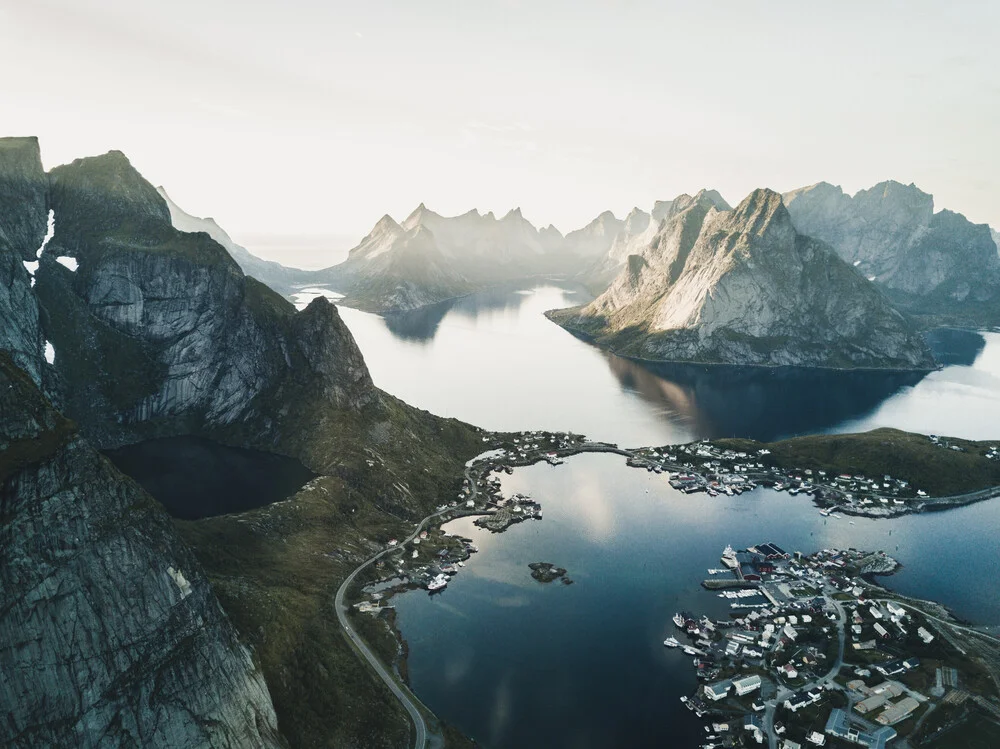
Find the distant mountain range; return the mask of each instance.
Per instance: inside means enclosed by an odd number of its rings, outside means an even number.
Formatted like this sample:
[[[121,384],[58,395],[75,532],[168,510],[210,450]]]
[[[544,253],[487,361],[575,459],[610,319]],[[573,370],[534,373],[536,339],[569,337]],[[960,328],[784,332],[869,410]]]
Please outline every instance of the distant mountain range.
[[[602,213],[586,226],[565,236],[552,226],[539,229],[525,219],[518,208],[497,219],[493,213],[480,214],[476,209],[455,217],[443,217],[421,204],[400,224],[388,215],[382,217],[369,234],[351,251],[346,262],[318,272],[313,277],[313,283],[325,283],[346,294],[345,304],[379,312],[407,310],[461,296],[475,290],[502,283],[544,276],[569,276],[606,255],[622,227],[622,222],[609,212]]]
[[[892,302],[909,313],[937,322],[977,325],[1000,323],[1000,266],[995,233],[986,224],[973,224],[960,214],[946,210],[935,212],[933,197],[913,185],[887,181],[849,197],[841,188],[824,182],[784,194],[783,199],[798,230],[832,245],[841,256],[887,293]]]
[[[644,256],[667,222],[694,205],[725,211],[731,207],[715,189],[656,202],[648,212],[635,207],[623,221],[606,210],[584,227],[563,235],[553,225],[538,229],[516,208],[500,218],[473,210],[459,216],[445,217],[420,204],[402,223],[384,215],[341,264],[317,271],[300,270],[260,259],[236,243],[213,219],[192,217],[174,203],[163,188],[157,188],[169,207],[173,227],[186,232],[204,231],[226,248],[244,272],[287,296],[307,285],[326,285],[346,295],[343,304],[379,313],[406,311],[438,303],[490,287],[545,278],[579,281],[597,296],[607,289],[633,256]],[[933,197],[914,186],[887,181],[851,196],[825,182],[787,192],[781,197],[798,232],[824,241],[888,297],[892,304],[927,327],[943,324],[977,327],[1000,325],[1000,233],[948,210],[934,211]]]
[[[639,359],[734,364],[909,369],[934,368],[934,359],[922,338],[871,283],[822,242],[797,232],[778,192],[758,188],[733,210],[720,209],[704,194],[677,207],[639,254],[629,254],[624,268],[606,292],[585,307],[549,312],[550,319],[614,352]]]

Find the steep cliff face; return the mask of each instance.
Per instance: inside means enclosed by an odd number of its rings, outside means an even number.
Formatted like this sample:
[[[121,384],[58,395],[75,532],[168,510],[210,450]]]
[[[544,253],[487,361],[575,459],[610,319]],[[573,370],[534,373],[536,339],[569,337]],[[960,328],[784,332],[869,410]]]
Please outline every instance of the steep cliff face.
[[[702,189],[694,195],[682,194],[670,201],[657,201],[649,214],[636,208],[630,214],[608,250],[589,268],[579,278],[596,293],[601,293],[609,286],[625,265],[630,255],[639,254],[651,243],[665,222],[696,204],[709,208],[714,207],[720,210],[727,210],[731,208],[717,191]]]
[[[52,171],[52,204],[56,217],[56,231],[41,259],[36,289],[44,309],[45,330],[56,348],[55,367],[60,376],[66,412],[103,448],[151,436],[195,432],[206,433],[239,425],[272,445],[283,428],[280,411],[272,412],[262,398],[280,389],[285,379],[306,377],[339,408],[359,408],[375,400],[375,391],[357,348],[332,306],[321,298],[298,316],[291,304],[256,280],[246,277],[226,251],[205,233],[190,234],[174,230],[166,202],[119,153],[80,160]],[[336,363],[307,342],[321,338],[336,343]],[[76,259],[75,271],[55,260],[62,255]]]
[[[44,341],[42,337],[37,304],[32,291],[32,275],[37,252],[46,237],[48,206],[48,182],[42,166],[38,142],[36,138],[0,138],[0,321],[0,348],[10,352],[15,362],[28,373],[37,384],[42,382]]]
[[[631,255],[620,275],[606,292],[582,309],[560,311],[551,315],[558,322],[621,354],[655,360],[836,367],[929,368],[934,364],[926,345],[896,310],[892,309],[875,288],[824,244],[797,233],[778,193],[757,189],[732,211],[718,211],[714,205],[692,201],[666,222],[649,245],[640,255]]]
[[[934,212],[933,197],[914,186],[888,181],[849,196],[838,187],[823,183],[786,193],[783,198],[798,230],[832,245],[842,257],[883,289],[895,303],[918,314],[944,315],[955,320],[995,322],[1000,304],[1000,260],[988,226],[971,224],[964,216],[948,211]]]
[[[179,542],[164,511],[76,434],[75,427],[50,406],[27,375],[0,351],[0,594],[0,699],[6,718],[0,722],[0,744],[11,747],[84,746],[270,747],[279,745],[275,714],[266,685],[246,648],[239,643],[193,555]]]

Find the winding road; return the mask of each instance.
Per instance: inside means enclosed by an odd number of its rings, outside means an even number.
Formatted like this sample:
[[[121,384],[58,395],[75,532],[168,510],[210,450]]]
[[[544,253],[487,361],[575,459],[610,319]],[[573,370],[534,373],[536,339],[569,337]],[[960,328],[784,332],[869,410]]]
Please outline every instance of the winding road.
[[[423,714],[418,706],[418,700],[408,688],[398,680],[393,675],[380,661],[352,626],[347,615],[348,609],[344,599],[347,590],[361,571],[382,557],[402,548],[416,538],[428,522],[456,509],[448,506],[423,518],[409,536],[397,545],[380,551],[366,560],[351,572],[338,589],[335,598],[335,608],[338,620],[346,636],[355,647],[360,656],[365,659],[407,711],[414,725],[415,731],[414,749],[425,749],[427,742],[427,726]],[[471,477],[472,466],[467,466],[464,474],[471,488],[469,498],[475,500],[478,494],[478,487]]]
[[[384,549],[367,559],[346,578],[338,589],[335,598],[335,608],[338,620],[350,642],[354,644],[359,654],[365,659],[407,711],[414,725],[415,731],[414,749],[425,749],[427,742],[427,725],[416,698],[408,688],[395,678],[381,662],[355,630],[347,616],[348,608],[344,602],[345,593],[360,572],[378,559],[401,548],[418,536],[427,522],[455,509],[450,507],[431,514],[421,520],[412,534],[396,546]]]

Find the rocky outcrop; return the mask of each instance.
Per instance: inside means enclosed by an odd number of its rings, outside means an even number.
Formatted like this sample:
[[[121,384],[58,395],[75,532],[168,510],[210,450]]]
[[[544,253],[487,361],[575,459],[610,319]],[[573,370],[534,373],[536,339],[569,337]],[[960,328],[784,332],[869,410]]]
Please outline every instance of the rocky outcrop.
[[[36,138],[0,138],[0,321],[0,348],[9,352],[17,364],[27,372],[36,383],[42,383],[44,342],[41,331],[38,308],[32,289],[36,255],[46,236],[48,209],[48,182],[42,166],[38,142]]]
[[[1,744],[8,747],[75,746],[278,747],[279,743],[275,714],[266,685],[248,650],[240,644],[193,555],[180,543],[162,509],[76,434],[74,426],[51,407],[27,375],[0,351],[0,665]]]
[[[177,232],[164,199],[118,152],[81,160],[52,171],[52,206],[57,216],[55,233],[41,259],[36,290],[44,308],[45,329],[54,347],[64,409],[100,447],[114,446],[148,437],[239,428],[272,443],[283,428],[280,411],[274,414],[265,402],[268,394],[280,391],[287,381],[308,377],[317,393],[329,393],[334,407],[359,408],[376,399],[374,388],[352,338],[329,303],[319,298],[298,316],[291,304],[262,284],[245,276],[223,247],[206,234]],[[74,271],[55,261],[58,256],[72,256],[78,264]],[[315,350],[319,339],[337,343],[326,353]]]
[[[236,243],[222,227],[212,218],[204,218],[193,216],[182,209],[170,198],[163,186],[155,188],[167,205],[173,227],[181,232],[192,233],[204,232],[224,248],[237,263],[245,274],[256,279],[282,295],[291,295],[301,286],[309,283],[312,277],[312,272],[289,267],[257,257],[244,247]]]
[[[797,230],[832,245],[841,256],[886,292],[894,303],[915,314],[928,316],[943,321],[991,324],[1000,320],[1000,260],[988,226],[972,224],[960,214],[944,210],[935,213],[933,197],[914,186],[888,181],[849,196],[839,187],[823,183],[786,193],[783,197]]]
[[[630,255],[641,253],[653,240],[662,227],[664,222],[695,204],[727,211],[731,208],[717,191],[702,189],[694,195],[683,194],[671,201],[656,201],[650,213],[634,207],[608,250],[590,267],[580,275],[580,280],[597,295],[603,292],[620,272]]]
[[[868,281],[844,262],[826,244],[797,233],[779,195],[769,190],[755,190],[733,211],[721,211],[709,202],[691,200],[686,207],[675,202],[677,210],[640,254],[630,255],[621,273],[607,291],[586,307],[550,313],[550,317],[564,326],[620,354],[649,360],[762,365],[920,369],[935,366],[925,342]]]

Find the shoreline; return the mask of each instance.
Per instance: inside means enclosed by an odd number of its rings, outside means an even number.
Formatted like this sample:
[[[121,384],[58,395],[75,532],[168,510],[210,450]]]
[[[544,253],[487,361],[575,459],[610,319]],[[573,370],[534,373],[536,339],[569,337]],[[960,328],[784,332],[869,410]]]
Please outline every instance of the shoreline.
[[[804,364],[783,364],[739,363],[682,359],[651,359],[621,352],[609,345],[598,343],[598,337],[570,324],[561,322],[555,318],[556,313],[577,309],[570,308],[547,310],[543,314],[548,320],[580,340],[601,350],[627,360],[646,365],[682,365],[718,368],[752,368],[762,370],[813,370],[833,372],[894,373],[929,374],[943,369],[945,365],[938,363],[933,367],[838,367],[826,365]]]

